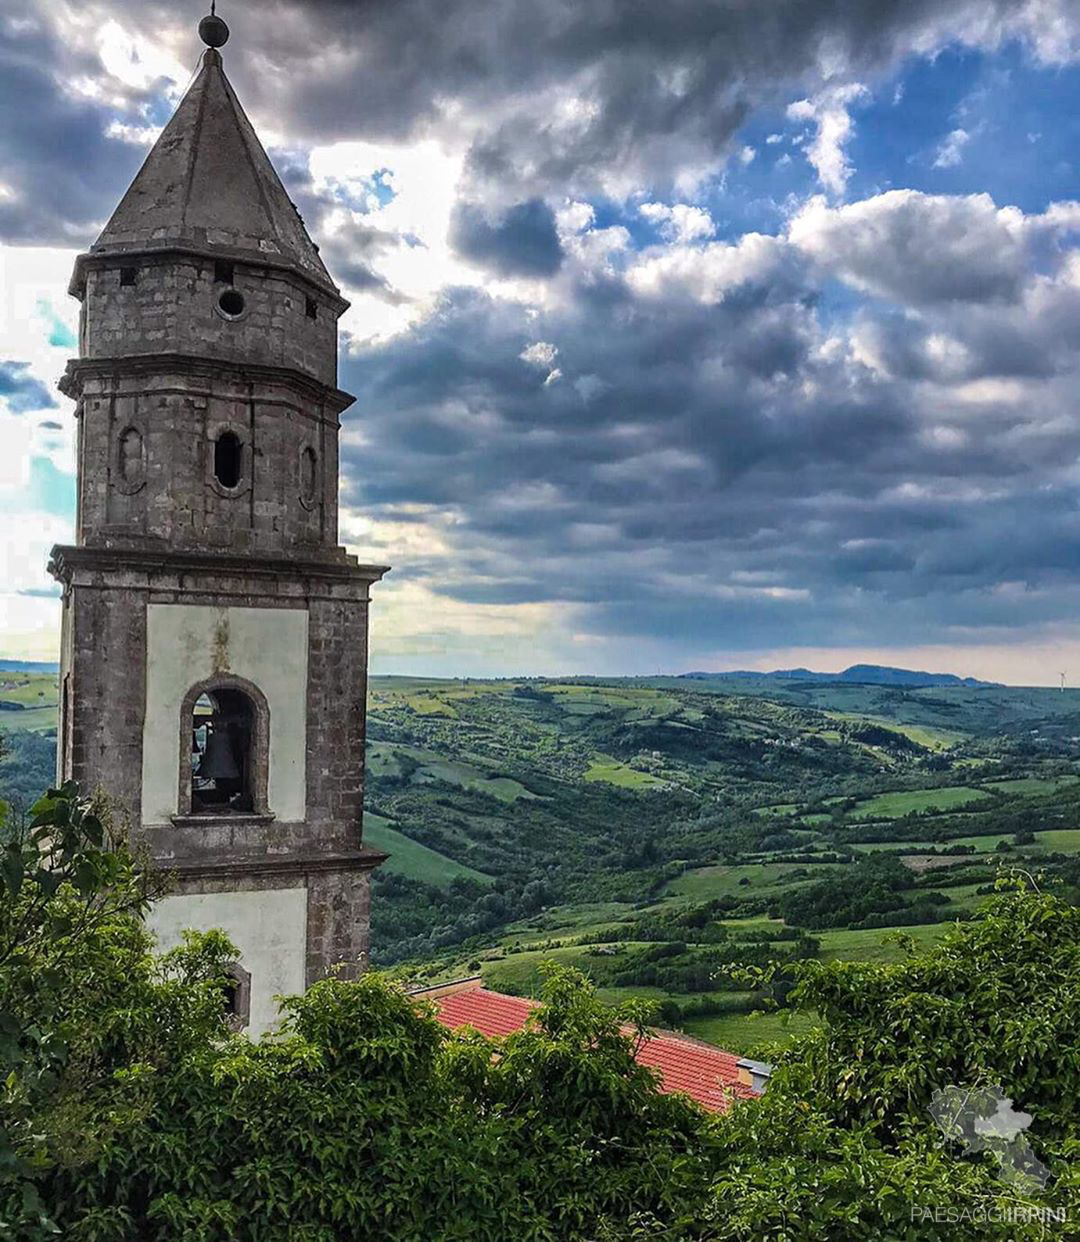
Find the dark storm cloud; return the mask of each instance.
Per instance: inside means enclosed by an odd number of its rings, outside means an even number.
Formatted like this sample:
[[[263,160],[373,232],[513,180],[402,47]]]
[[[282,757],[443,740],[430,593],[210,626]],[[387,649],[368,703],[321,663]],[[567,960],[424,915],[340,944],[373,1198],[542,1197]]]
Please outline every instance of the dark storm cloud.
[[[458,203],[451,220],[450,241],[459,254],[502,275],[552,276],[560,269],[564,256],[551,209],[541,199],[530,199],[498,212],[493,219],[484,207],[471,203]]]
[[[288,2],[261,6],[258,25],[237,12],[235,25],[247,44],[254,39],[271,66],[306,57],[308,70],[293,73],[285,87],[289,114],[320,140],[357,134],[401,138],[453,114],[476,129],[470,163],[476,179],[489,185],[531,187],[541,192],[595,185],[598,178],[633,170],[642,184],[664,184],[688,165],[715,162],[753,107],[780,99],[794,87],[810,90],[824,79],[871,77],[909,54],[913,46],[929,47],[1002,33],[1039,34],[1046,14],[1028,0],[867,0],[855,5],[846,0],[776,0],[752,5],[730,0],[590,0],[575,4],[547,0],[317,0],[300,6]]]
[[[575,269],[563,277],[557,306],[538,314],[470,290],[450,290],[439,313],[409,334],[364,352],[345,366],[344,383],[359,390],[364,447],[343,453],[349,504],[390,518],[403,502],[455,513],[455,561],[433,568],[441,590],[474,604],[555,600],[590,606],[597,631],[747,648],[792,643],[946,641],[958,626],[1020,626],[1058,619],[1073,600],[1072,580],[1080,573],[1080,516],[1069,471],[1080,426],[1072,397],[1077,356],[1053,339],[1080,314],[1080,294],[1063,270],[1052,279],[1025,272],[1022,252],[1008,300],[992,278],[962,301],[934,297],[938,273],[931,264],[905,278],[912,309],[857,321],[851,339],[878,345],[876,366],[853,360],[843,338],[829,337],[819,319],[812,281],[823,252],[777,244],[755,268],[737,246],[699,247],[644,292],[626,278]],[[1037,409],[1007,386],[996,396],[1002,361],[976,348],[991,324],[998,334],[1026,332],[1041,357]],[[725,283],[711,299],[687,292],[712,272]],[[922,248],[912,237],[911,253],[934,248],[937,224],[928,209]],[[527,360],[542,341],[560,376]]]
[[[9,193],[0,197],[0,240],[29,244],[82,245],[92,239],[88,234],[108,216],[117,199],[117,187],[127,185],[145,154],[138,146],[105,136],[110,122],[117,117],[116,109],[69,95],[70,79],[81,73],[90,74],[101,72],[96,58],[65,47],[38,26],[0,20],[0,131],[0,178]]]
[[[58,404],[51,392],[38,380],[28,373],[28,364],[24,362],[10,361],[0,361],[0,398],[3,398],[14,413],[24,413],[28,411],[55,408]]]
[[[757,106],[789,103],[793,92],[811,93],[825,82],[870,78],[894,68],[916,47],[929,51],[955,41],[988,44],[1008,35],[1038,38],[1053,20],[1037,0],[815,0],[777,0],[753,5],[736,0],[582,0],[304,0],[264,0],[258,6],[230,6],[229,71],[256,116],[286,120],[291,139],[304,144],[361,138],[405,140],[439,132],[468,143],[471,178],[492,205],[632,183],[661,190],[688,172],[713,170],[728,152],[736,130]],[[45,35],[11,34],[15,61],[6,74],[12,95],[33,114],[26,139],[11,152],[57,170],[76,192],[67,219],[78,226],[105,204],[98,187],[118,183],[117,164],[126,162],[122,145],[101,139],[102,108],[68,98],[65,85],[91,60],[89,43],[66,51],[40,46]],[[148,0],[100,0],[78,37],[88,40],[109,16],[152,41],[168,38],[195,55],[194,29],[205,6]],[[80,151],[79,178],[63,172],[63,151]],[[64,193],[47,196],[62,205]]]

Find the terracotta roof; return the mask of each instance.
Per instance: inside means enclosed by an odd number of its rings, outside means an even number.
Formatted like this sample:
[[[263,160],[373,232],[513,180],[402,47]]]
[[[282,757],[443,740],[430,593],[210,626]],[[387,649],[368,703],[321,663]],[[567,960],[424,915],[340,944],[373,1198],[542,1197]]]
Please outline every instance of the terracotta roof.
[[[522,1029],[533,1009],[537,1007],[536,1002],[480,988],[474,988],[435,998],[438,1021],[452,1029],[469,1025],[488,1037],[503,1036]]]
[[[729,1097],[752,1098],[757,1094],[739,1080],[738,1059],[734,1054],[675,1036],[659,1035],[644,1042],[636,1054],[638,1062],[658,1070],[661,1078],[661,1089],[666,1092],[683,1092],[711,1111],[725,1111]]]
[[[729,1097],[754,1098],[756,1093],[739,1078],[738,1057],[732,1053],[676,1035],[658,1033],[644,1041],[637,1053],[638,1062],[659,1071],[661,1091],[683,1092],[709,1111],[725,1111]],[[433,995],[415,994],[434,1003],[439,1021],[450,1030],[469,1025],[488,1037],[504,1036],[523,1028],[538,1002],[492,991],[479,986],[466,986],[446,994],[432,988]]]

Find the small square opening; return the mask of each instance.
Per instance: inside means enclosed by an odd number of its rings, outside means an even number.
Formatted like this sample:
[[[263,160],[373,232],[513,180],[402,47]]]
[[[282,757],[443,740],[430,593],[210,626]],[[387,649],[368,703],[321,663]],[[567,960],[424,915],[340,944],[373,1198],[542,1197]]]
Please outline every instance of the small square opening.
[[[306,297],[306,314],[309,319],[316,320],[318,316],[318,306],[316,300],[310,297]]]
[[[215,283],[222,283],[230,285],[234,284],[234,263],[224,260],[215,260],[214,271],[214,277]]]
[[[137,268],[130,266],[120,267],[120,284],[122,287],[127,286],[134,286],[137,282]]]

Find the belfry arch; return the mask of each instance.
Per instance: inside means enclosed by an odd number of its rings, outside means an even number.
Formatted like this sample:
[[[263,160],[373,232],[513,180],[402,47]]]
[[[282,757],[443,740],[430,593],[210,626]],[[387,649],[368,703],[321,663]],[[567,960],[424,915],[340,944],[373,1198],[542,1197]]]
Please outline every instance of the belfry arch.
[[[180,762],[178,809],[179,816],[205,816],[269,815],[268,788],[270,729],[270,709],[265,696],[251,681],[232,675],[220,675],[198,682],[187,691],[180,708]]]

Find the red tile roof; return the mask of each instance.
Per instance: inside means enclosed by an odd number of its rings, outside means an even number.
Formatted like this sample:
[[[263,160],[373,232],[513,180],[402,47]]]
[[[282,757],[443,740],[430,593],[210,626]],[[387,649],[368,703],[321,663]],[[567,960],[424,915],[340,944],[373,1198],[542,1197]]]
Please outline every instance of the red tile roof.
[[[683,1092],[709,1111],[725,1111],[730,1097],[753,1098],[756,1093],[739,1080],[736,1055],[689,1039],[667,1034],[656,1034],[644,1041],[636,1054],[638,1062],[659,1071],[661,1091]],[[538,1002],[507,995],[476,986],[440,995],[430,997],[436,1007],[438,1020],[450,1030],[469,1025],[489,1037],[503,1036],[523,1028]]]
[[[730,1097],[753,1098],[755,1094],[748,1086],[739,1081],[736,1055],[677,1036],[659,1035],[644,1041],[636,1056],[638,1063],[657,1069],[660,1073],[661,1090],[667,1092],[682,1091],[710,1111],[725,1111]]]
[[[472,988],[435,998],[438,1020],[452,1030],[467,1024],[489,1037],[503,1036],[522,1029],[533,1009],[537,1007],[537,1002],[479,988]]]

